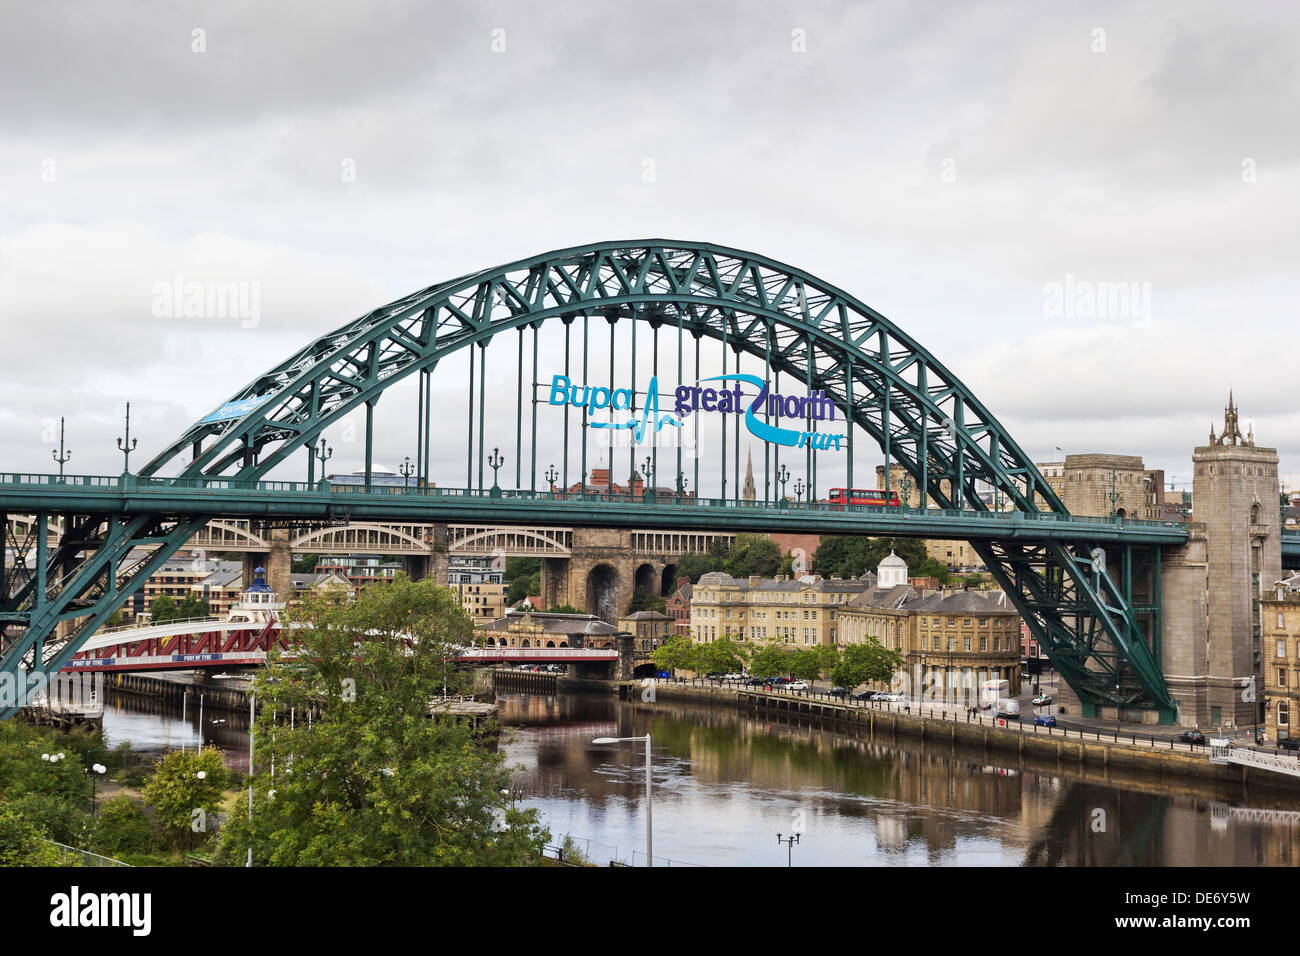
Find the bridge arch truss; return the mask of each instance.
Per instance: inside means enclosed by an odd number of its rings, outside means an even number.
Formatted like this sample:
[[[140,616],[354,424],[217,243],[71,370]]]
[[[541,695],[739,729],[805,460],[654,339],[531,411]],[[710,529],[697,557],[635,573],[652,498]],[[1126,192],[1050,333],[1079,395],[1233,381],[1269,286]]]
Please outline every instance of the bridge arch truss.
[[[475,366],[481,411],[488,345],[495,339],[516,346],[522,384],[526,334],[532,332],[535,389],[538,329],[563,326],[567,359],[570,333],[581,331],[585,363],[590,323],[630,323],[634,349],[637,331],[653,337],[658,371],[660,331],[677,334],[677,373],[683,374],[683,349],[704,339],[720,342],[724,375],[729,355],[763,367],[764,378],[824,392],[847,417],[848,485],[854,486],[852,448],[863,439],[881,447],[887,462],[901,466],[914,486],[943,509],[988,512],[984,491],[993,491],[1021,513],[1066,515],[1066,509],[1032,462],[982,402],[908,333],[861,301],[803,271],[754,253],[703,243],[649,240],[599,243],[547,253],[433,285],[376,309],[320,337],[256,378],[147,462],[141,476],[172,475],[199,488],[261,479],[296,456],[307,462],[309,482],[316,480],[310,450],[326,429],[359,409],[366,415],[366,476],[363,491],[370,493],[374,406],[386,390],[411,377],[418,381],[416,487],[430,485],[431,373],[454,356],[469,359],[471,408],[466,483],[484,492],[485,438],[481,413],[475,446],[473,403]],[[972,544],[1020,610],[1040,645],[1086,704],[1154,707],[1168,720],[1174,708],[1160,668],[1125,596],[1089,558],[1096,544],[1084,538],[1069,542],[1010,539]],[[141,510],[126,516],[86,515],[50,555],[46,572],[9,602],[3,667],[58,668],[148,574],[198,530],[206,518]],[[731,469],[739,493],[739,453],[729,463],[723,430],[723,483]],[[516,484],[524,486],[522,436],[517,431]],[[681,445],[675,450],[679,490],[684,475]],[[54,639],[58,623],[73,621],[64,640]],[[528,487],[538,488],[537,461],[533,461]],[[519,430],[528,418],[520,398]],[[531,410],[535,443],[537,401]],[[587,475],[585,439],[581,475]]]

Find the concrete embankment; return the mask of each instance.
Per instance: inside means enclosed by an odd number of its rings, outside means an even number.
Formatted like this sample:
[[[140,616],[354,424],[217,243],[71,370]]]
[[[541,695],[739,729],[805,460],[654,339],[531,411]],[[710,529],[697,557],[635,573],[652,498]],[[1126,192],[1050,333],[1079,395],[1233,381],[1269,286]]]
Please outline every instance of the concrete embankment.
[[[1190,780],[1215,785],[1260,787],[1294,793],[1299,788],[1300,779],[1238,765],[1211,763],[1206,755],[1167,750],[1140,744],[1081,738],[1042,728],[1038,734],[946,719],[771,692],[693,686],[671,682],[655,682],[652,700],[670,700],[729,707],[756,717],[795,722],[812,721],[833,731],[889,743],[906,738],[978,751],[1019,756],[1025,760],[1096,773],[1125,772],[1163,781]],[[604,693],[630,701],[648,701],[651,687],[641,682],[559,679],[555,692]]]
[[[181,706],[187,697],[189,706],[198,707],[201,694],[204,709],[247,712],[249,706],[247,692],[251,680],[240,677],[217,681],[205,681],[188,673],[149,674],[123,673],[108,676],[105,682],[105,691],[149,699],[167,705]]]

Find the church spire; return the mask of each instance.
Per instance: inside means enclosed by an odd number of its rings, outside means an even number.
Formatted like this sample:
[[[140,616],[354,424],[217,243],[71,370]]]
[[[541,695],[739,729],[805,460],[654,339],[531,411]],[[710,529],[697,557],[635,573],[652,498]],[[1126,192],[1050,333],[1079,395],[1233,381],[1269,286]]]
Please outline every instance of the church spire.
[[[753,474],[752,451],[751,449],[748,454],[746,474],[742,495],[742,499],[746,501],[756,501],[756,491]]]
[[[1232,390],[1230,389],[1228,404],[1225,408],[1224,425],[1223,431],[1217,439],[1214,438],[1213,429],[1211,427],[1211,445],[1253,445],[1253,429],[1249,439],[1241,433],[1239,426],[1239,415]]]

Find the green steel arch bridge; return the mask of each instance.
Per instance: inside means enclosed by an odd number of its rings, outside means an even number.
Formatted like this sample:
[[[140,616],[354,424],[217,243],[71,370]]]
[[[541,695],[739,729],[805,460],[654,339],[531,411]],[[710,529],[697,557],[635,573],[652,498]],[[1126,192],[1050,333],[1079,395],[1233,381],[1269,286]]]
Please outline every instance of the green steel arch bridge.
[[[110,476],[0,474],[0,516],[36,515],[0,552],[0,689],[18,686],[18,699],[0,699],[0,717],[14,714],[35,674],[57,673],[147,578],[212,518],[238,517],[272,521],[412,520],[711,530],[801,531],[967,539],[1017,607],[1040,645],[1089,711],[1104,705],[1154,709],[1168,722],[1176,711],[1160,666],[1159,550],[1187,541],[1181,523],[1073,516],[991,412],[939,360],[895,324],[851,295],[800,270],[751,253],[707,244],[651,240],[602,243],[556,251],[436,284],[382,306],[316,339],[242,388],[133,473]],[[865,443],[904,471],[903,507],[839,502],[818,491],[842,473],[844,488],[868,486],[854,475],[855,449]],[[364,414],[365,468],[353,484],[332,483],[315,474],[322,433],[355,412]],[[401,485],[380,480],[373,463],[377,404],[391,389],[403,434],[414,433],[415,460]],[[514,404],[513,488],[496,425],[488,436],[489,367],[495,406]],[[465,442],[464,479],[433,473],[432,448]],[[742,438],[748,451],[761,448],[761,477],[749,499],[741,487]],[[445,382],[468,379],[463,422],[442,407]],[[613,459],[626,444],[628,484],[615,485]],[[539,475],[539,441],[563,446]],[[603,485],[591,483],[594,452],[606,449]],[[303,467],[305,480],[274,480],[270,474]],[[911,488],[938,507],[907,507]],[[1133,591],[1134,566],[1155,584]],[[505,397],[499,383],[513,372],[515,390]],[[793,466],[799,474],[792,500],[786,488]],[[51,519],[65,530],[50,542]]]

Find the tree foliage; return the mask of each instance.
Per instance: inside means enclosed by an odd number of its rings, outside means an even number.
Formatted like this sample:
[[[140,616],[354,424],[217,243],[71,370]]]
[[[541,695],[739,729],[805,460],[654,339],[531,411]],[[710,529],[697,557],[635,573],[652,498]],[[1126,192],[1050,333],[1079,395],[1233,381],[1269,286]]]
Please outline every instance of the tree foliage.
[[[149,854],[155,847],[157,842],[156,829],[143,807],[135,800],[124,794],[100,803],[93,831],[93,842],[96,852],[112,856]]]
[[[527,597],[539,594],[541,589],[540,575],[541,559],[536,557],[513,557],[506,560],[504,580],[507,584],[507,603],[513,604]]]
[[[682,635],[672,635],[667,641],[652,652],[651,656],[657,668],[671,673],[677,670],[687,670],[699,672],[701,655],[699,650],[703,645],[697,644],[689,637]]]
[[[766,534],[739,533],[730,544],[724,539],[715,539],[707,552],[691,552],[681,556],[677,563],[677,575],[687,577],[695,584],[703,574],[715,571],[722,571],[740,579],[755,574],[765,577],[772,577],[782,572],[783,567],[792,567],[794,560],[787,555],[784,559],[778,544]]]
[[[903,666],[903,658],[897,651],[887,650],[876,639],[870,639],[864,643],[847,645],[831,671],[831,679],[836,685],[851,688],[868,683],[888,683],[896,671]]]
[[[257,680],[256,765],[252,822],[236,814],[223,827],[222,858],[241,863],[251,844],[255,863],[266,865],[519,865],[537,860],[549,833],[538,824],[537,810],[516,810],[508,803],[509,775],[501,755],[479,744],[468,725],[428,713],[431,699],[463,689],[464,678],[447,660],[452,648],[469,643],[473,627],[455,592],[427,580],[413,583],[399,576],[389,588],[367,590],[352,603],[314,595],[290,611],[300,641],[295,661],[272,660]],[[310,725],[299,719],[291,729],[281,718],[293,707],[301,714],[309,705],[318,709]]]
[[[697,670],[702,673],[728,673],[739,672],[744,669],[745,656],[743,648],[728,634],[711,641],[698,645],[699,651]]]
[[[749,662],[749,673],[757,677],[771,677],[789,674],[793,661],[792,653],[777,645],[766,645],[753,654]]]
[[[229,771],[225,768],[220,751],[214,747],[206,747],[200,751],[186,750],[169,752],[156,764],[154,774],[141,792],[145,802],[153,809],[160,827],[177,845],[186,842],[196,820],[196,812],[200,811],[204,829],[197,832],[206,832],[206,820],[220,809],[222,793],[229,781]]]
[[[868,571],[875,573],[879,564],[892,551],[905,561],[910,575],[922,574],[921,568],[928,558],[924,543],[918,539],[906,538],[877,538],[862,536],[835,535],[822,537],[813,559],[814,569],[823,576],[857,577]]]
[[[178,603],[174,598],[165,593],[154,598],[149,607],[150,622],[156,624],[166,623],[176,619]]]

